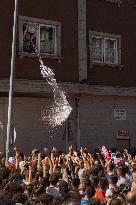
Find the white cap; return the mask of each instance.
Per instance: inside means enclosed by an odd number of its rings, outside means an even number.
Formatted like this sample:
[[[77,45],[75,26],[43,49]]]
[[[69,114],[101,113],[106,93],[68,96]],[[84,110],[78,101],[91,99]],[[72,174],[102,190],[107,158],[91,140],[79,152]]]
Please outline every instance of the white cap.
[[[16,164],[16,161],[14,157],[9,157],[8,161],[10,162],[8,163],[15,164]]]

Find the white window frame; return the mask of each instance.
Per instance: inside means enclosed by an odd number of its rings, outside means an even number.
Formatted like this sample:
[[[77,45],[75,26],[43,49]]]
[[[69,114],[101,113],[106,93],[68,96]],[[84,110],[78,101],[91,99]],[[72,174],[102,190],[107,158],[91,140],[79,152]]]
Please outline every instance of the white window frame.
[[[25,22],[28,23],[37,24],[39,26],[39,30],[37,36],[36,45],[37,43],[37,48],[38,52],[42,55],[42,57],[46,56],[47,58],[48,56],[55,57],[61,57],[61,23],[56,21],[47,20],[41,19],[30,17],[23,16],[19,16],[19,53],[20,55],[31,56],[36,56],[36,53],[32,53],[24,52],[23,49],[23,25]],[[42,26],[47,26],[47,27],[51,26],[51,27],[55,28],[55,39],[54,43],[55,43],[54,53],[51,54],[47,53],[40,52],[40,27]]]
[[[103,64],[114,65],[112,66],[117,65],[121,65],[121,35],[117,35],[113,34],[105,33],[93,31],[90,31],[89,34],[89,44],[90,56],[90,60],[91,64]],[[108,39],[115,40],[116,42],[116,62],[114,63],[110,62],[106,62],[105,59],[105,40]],[[91,56],[92,50],[92,39],[94,36],[97,40],[97,38],[102,38],[102,61],[94,61],[92,58],[92,54]]]

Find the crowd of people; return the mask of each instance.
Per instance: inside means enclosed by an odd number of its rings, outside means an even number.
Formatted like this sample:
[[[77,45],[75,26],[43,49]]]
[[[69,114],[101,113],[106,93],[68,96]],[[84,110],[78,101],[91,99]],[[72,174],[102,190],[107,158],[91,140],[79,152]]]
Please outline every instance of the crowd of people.
[[[101,148],[96,149],[95,153],[91,154],[88,150],[81,147],[80,151],[75,151],[71,145],[68,153],[61,152],[55,147],[51,150],[45,149],[40,153],[38,149],[33,149],[31,156],[23,155],[17,148],[13,149],[15,153],[6,160],[4,154],[0,152],[0,205],[136,205],[136,155],[134,151],[122,150],[124,151],[114,150],[110,150],[104,146]]]

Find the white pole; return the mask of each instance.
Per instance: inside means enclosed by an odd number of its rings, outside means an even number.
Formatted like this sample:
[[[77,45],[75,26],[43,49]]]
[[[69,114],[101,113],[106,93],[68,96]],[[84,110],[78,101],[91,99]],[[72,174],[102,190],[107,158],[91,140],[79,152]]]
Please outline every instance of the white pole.
[[[10,81],[9,96],[8,111],[8,115],[7,132],[6,149],[6,161],[8,160],[9,154],[10,140],[12,124],[13,119],[12,115],[13,111],[13,99],[14,87],[14,83],[15,67],[16,51],[16,44],[17,28],[17,23],[18,7],[18,0],[15,0],[15,4],[14,17],[13,34],[12,49],[11,66]]]

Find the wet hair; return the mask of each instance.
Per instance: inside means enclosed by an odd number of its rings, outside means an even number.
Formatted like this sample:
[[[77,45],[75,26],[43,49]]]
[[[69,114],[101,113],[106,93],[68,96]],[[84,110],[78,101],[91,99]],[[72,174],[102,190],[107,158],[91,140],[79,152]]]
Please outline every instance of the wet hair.
[[[97,176],[92,176],[91,175],[90,180],[92,184],[95,188],[98,186],[99,182],[99,177]]]
[[[90,170],[84,170],[82,174],[82,177],[85,181],[85,179],[89,179],[90,177]]]
[[[60,158],[60,162],[59,162],[61,166],[64,162],[63,158]]]
[[[96,166],[92,168],[90,172],[90,174],[94,176],[98,176],[99,170],[97,167],[98,166]]]
[[[55,168],[55,172],[53,173],[55,173],[60,177],[58,178],[62,178],[61,168],[62,167],[58,166]]]
[[[81,155],[80,151],[77,151],[77,156],[80,157]]]
[[[88,179],[86,179],[82,181],[82,185],[83,184],[82,190],[85,191],[86,188],[91,186],[92,184],[90,180]]]
[[[38,178],[41,177],[42,179],[43,175],[43,170],[39,170],[36,174]]]
[[[86,188],[85,192],[88,198],[91,199],[95,194],[95,188],[92,186],[90,186]]]
[[[24,156],[23,153],[19,153],[20,158],[23,160],[24,160]]]
[[[48,185],[49,187],[49,180],[46,178],[41,178],[39,181],[38,185],[41,186],[43,186],[45,189]]]
[[[106,189],[108,186],[108,181],[106,177],[101,177],[99,183],[100,183],[100,187],[103,189]]]
[[[98,165],[95,165],[98,171],[98,172],[103,171],[103,166],[100,164],[96,164]]]
[[[112,163],[109,163],[108,167],[109,169],[109,171],[113,171],[115,167],[116,166]]]
[[[116,155],[117,158],[120,158],[121,157],[121,153],[119,152],[117,152]]]
[[[49,182],[53,185],[56,185],[58,183],[59,179],[59,175],[56,173],[52,174],[51,174],[49,178]]]
[[[109,176],[109,180],[111,184],[116,185],[116,184],[118,181],[118,177],[115,175],[113,174]]]
[[[45,190],[44,191],[44,187],[40,186],[42,187],[35,188],[33,191],[33,195],[37,197],[41,194],[43,194]]]
[[[121,176],[125,176],[126,172],[126,168],[123,166],[119,166],[117,169]]]
[[[72,185],[76,188],[78,188],[80,184],[80,179],[78,178],[74,178],[72,182]]]
[[[61,195],[66,195],[64,194],[68,193],[69,189],[68,187],[68,183],[66,181],[62,180],[59,182],[59,193],[60,191]]]

